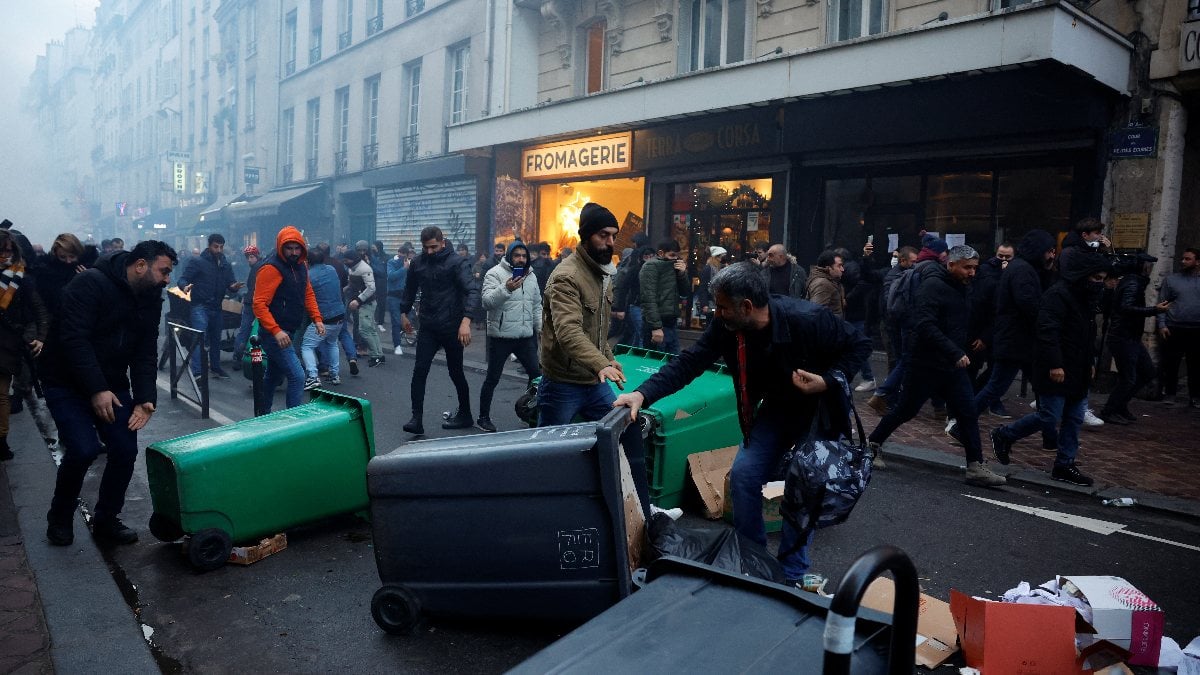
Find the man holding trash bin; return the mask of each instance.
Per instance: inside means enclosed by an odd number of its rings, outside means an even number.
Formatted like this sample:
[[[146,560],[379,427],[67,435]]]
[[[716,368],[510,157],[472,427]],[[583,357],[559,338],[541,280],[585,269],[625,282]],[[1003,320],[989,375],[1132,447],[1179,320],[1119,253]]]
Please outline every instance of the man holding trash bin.
[[[765,546],[766,534],[762,511],[762,486],[772,479],[784,453],[808,435],[824,392],[835,392],[829,402],[842,410],[840,386],[834,379],[835,370],[848,379],[871,353],[871,341],[854,327],[834,316],[829,310],[804,300],[768,294],[768,284],[759,267],[745,261],[728,267],[714,275],[709,289],[715,303],[715,321],[710,322],[700,339],[653,375],[635,391],[618,396],[612,406],[627,406],[635,419],[639,410],[687,386],[721,357],[732,371],[743,439],[729,475],[736,530],[744,536]],[[808,551],[813,532],[801,543],[800,534],[785,519],[780,546],[785,574],[790,582],[799,582],[810,566]],[[844,421],[845,415],[837,411],[830,418]]]
[[[48,517],[47,540],[54,546],[68,546],[74,542],[73,521],[82,485],[91,464],[105,447],[107,459],[93,511],[92,536],[103,544],[132,544],[139,536],[118,519],[137,458],[137,431],[143,428],[155,411],[157,399],[156,376],[157,339],[163,295],[177,258],[174,250],[160,241],[142,241],[130,251],[117,251],[100,257],[95,268],[77,274],[61,293],[61,308],[39,367],[46,403],[58,427],[63,451]]]

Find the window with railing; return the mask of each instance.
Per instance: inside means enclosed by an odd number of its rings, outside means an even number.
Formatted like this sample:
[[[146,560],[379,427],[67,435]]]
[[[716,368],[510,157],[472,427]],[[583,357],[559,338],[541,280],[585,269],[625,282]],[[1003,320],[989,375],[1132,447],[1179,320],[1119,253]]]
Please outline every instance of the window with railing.
[[[378,143],[370,143],[363,146],[363,168],[368,169],[375,168],[378,163]]]
[[[406,136],[417,137],[419,130],[420,96],[422,67],[421,61],[406,65],[405,72],[406,92],[404,128]]]
[[[319,44],[310,48],[309,53],[309,66],[313,65],[317,63],[321,60],[321,47]]]
[[[406,17],[411,17],[424,11],[425,7],[425,0],[405,0]]]
[[[376,148],[376,157],[377,155],[378,131],[379,126],[378,121],[380,81],[379,75],[364,80],[363,135],[364,145]],[[364,168],[369,168],[366,163],[364,158]]]
[[[878,34],[885,30],[886,0],[833,0],[829,8],[830,41],[838,41]],[[999,0],[1000,4],[1006,6],[1030,2],[1030,0]]]
[[[242,103],[242,106],[245,111],[245,130],[252,130],[255,126],[256,86],[256,78],[250,77],[246,81]]]
[[[352,0],[338,0],[339,4],[338,9],[338,49],[341,50],[350,46],[352,39],[353,11],[353,4]]]
[[[295,112],[292,107],[283,112],[282,129],[280,140],[282,146],[280,154],[281,162],[281,174],[284,178],[284,183],[291,183],[292,169],[295,159],[295,150],[294,146],[295,134]]]
[[[465,121],[467,115],[468,93],[468,71],[470,55],[470,43],[455,47],[450,50],[451,85],[450,90],[450,123],[455,124]]]
[[[368,5],[370,11],[368,15],[366,27],[366,34],[369,37],[381,31],[383,27],[383,0],[369,0]]]
[[[309,30],[310,34],[309,45],[309,65],[312,65],[320,61],[322,55],[321,46],[322,48],[323,28],[322,20],[323,12],[323,5],[322,0],[311,0],[309,4],[309,22],[310,26]]]
[[[341,157],[335,163],[342,168],[339,172],[345,172],[348,155],[349,137],[349,117],[350,113],[349,104],[350,95],[348,86],[335,91],[335,127],[337,136],[336,147],[336,155]]]
[[[292,10],[287,15],[285,20],[284,41],[284,49],[285,75],[289,75],[295,72],[295,66],[298,47],[297,42],[298,38],[297,31],[297,19],[296,10]]]
[[[257,36],[257,5],[254,3],[248,3],[245,7],[245,15],[244,22],[246,33],[245,41],[246,43],[246,54],[247,58],[256,54]]]
[[[402,137],[401,158],[401,162],[410,162],[416,160],[419,156],[419,135],[414,134]]]
[[[348,165],[348,152],[344,151],[337,151],[334,156],[335,166],[335,175],[342,175],[347,173]]]
[[[307,101],[306,140],[306,178],[311,179],[316,177],[317,162],[319,158],[320,114],[320,98],[315,98]]]
[[[338,40],[338,49],[341,50],[348,48],[351,44],[352,38],[351,34],[348,30],[347,32],[339,33]]]

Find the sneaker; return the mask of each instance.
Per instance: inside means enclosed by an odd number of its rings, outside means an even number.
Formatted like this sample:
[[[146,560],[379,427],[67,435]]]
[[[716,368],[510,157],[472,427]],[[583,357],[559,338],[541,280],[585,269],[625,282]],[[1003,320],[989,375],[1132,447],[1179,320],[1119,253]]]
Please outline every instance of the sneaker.
[[[1080,486],[1090,486],[1094,483],[1093,479],[1081,473],[1075,464],[1073,463],[1069,465],[1063,465],[1055,464],[1051,473],[1051,478],[1054,480],[1068,483]]]
[[[381,365],[385,362],[384,357],[372,357],[369,359],[368,366],[372,368]]]
[[[993,472],[982,462],[968,462],[965,473],[965,482],[970,485],[986,487],[994,487],[1006,484],[1006,478]]]
[[[342,384],[340,376],[334,376],[329,377],[328,384],[332,386],[338,386]]]
[[[356,376],[360,373],[358,365],[357,360],[353,359],[349,359],[349,366],[350,372],[352,376]]]
[[[854,391],[859,392],[865,392],[874,391],[876,388],[876,380],[869,380],[861,383],[855,387]]]
[[[1132,423],[1119,413],[1114,413],[1102,410],[1098,418],[1104,423],[1122,426],[1126,426]]]
[[[317,388],[320,386],[321,382],[319,378],[306,378],[304,385],[304,390],[312,390]]]
[[[867,400],[867,405],[881,415],[886,415],[888,411],[888,403],[886,398],[873,393],[873,395]]]
[[[393,354],[399,356],[399,355],[403,355],[403,349],[401,345],[396,345],[394,349]]]
[[[138,536],[137,532],[126,526],[116,517],[102,519],[98,518],[93,521],[92,528],[93,537],[102,543],[118,545],[131,544],[138,542]]]
[[[990,406],[988,411],[990,415],[1002,419],[1012,419],[1013,415],[1007,411],[1007,410],[1001,401],[997,401]]]
[[[410,419],[410,421],[403,426],[403,430],[408,433],[416,435],[424,435],[423,422],[419,417],[415,416]]]
[[[46,535],[48,541],[51,545],[58,546],[68,546],[72,544],[74,539],[73,526],[73,514],[63,519],[52,519],[48,514],[48,523]]]
[[[960,436],[956,419],[952,418],[949,418],[945,426],[944,431],[952,440],[953,443],[960,446],[964,445]]]
[[[990,437],[994,456],[1001,465],[1008,465],[1011,460],[1012,441],[1008,439],[1000,433],[1000,428],[995,428],[990,433]]]
[[[678,520],[683,514],[682,509],[677,507],[676,508],[664,509],[652,504],[650,506],[650,516],[660,513],[664,514],[673,520]]]
[[[1104,420],[1096,416],[1091,409],[1086,409],[1083,419],[1083,424],[1084,428],[1097,428],[1104,425]]]
[[[1037,410],[1037,404],[1036,400],[1032,400],[1029,404],[1030,408],[1033,412]]]
[[[442,429],[462,429],[474,426],[474,422],[469,411],[458,411],[453,415],[446,418],[442,425]]]
[[[218,379],[225,380],[230,379],[230,375],[223,370],[217,370],[215,369],[211,371],[212,376]]]
[[[496,432],[497,428],[488,416],[481,416],[476,421],[475,426],[480,429],[487,432]]]
[[[874,442],[868,442],[868,449],[872,455],[872,469],[886,469],[887,465],[882,448],[880,443]]]
[[[384,324],[377,324],[377,328],[378,332],[382,333],[386,333],[386,328]]]

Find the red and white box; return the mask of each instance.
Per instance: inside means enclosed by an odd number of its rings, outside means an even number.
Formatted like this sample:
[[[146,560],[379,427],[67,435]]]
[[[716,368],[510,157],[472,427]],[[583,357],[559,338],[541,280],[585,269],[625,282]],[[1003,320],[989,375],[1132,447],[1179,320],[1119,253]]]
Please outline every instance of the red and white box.
[[[1109,641],[1130,652],[1132,656],[1127,663],[1131,665],[1157,666],[1160,650],[1164,621],[1164,612],[1151,599],[1123,578],[1114,576],[1059,576],[1060,588],[1068,582],[1077,587],[1093,610],[1092,624],[1096,639]]]

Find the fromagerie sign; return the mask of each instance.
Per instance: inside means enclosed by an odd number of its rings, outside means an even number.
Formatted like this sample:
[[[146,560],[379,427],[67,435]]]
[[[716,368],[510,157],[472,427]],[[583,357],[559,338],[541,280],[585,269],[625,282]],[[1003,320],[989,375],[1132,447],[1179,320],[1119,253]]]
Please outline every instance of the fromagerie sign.
[[[522,152],[522,178],[527,179],[592,175],[625,172],[631,169],[631,133],[624,133],[592,137],[526,148]]]

